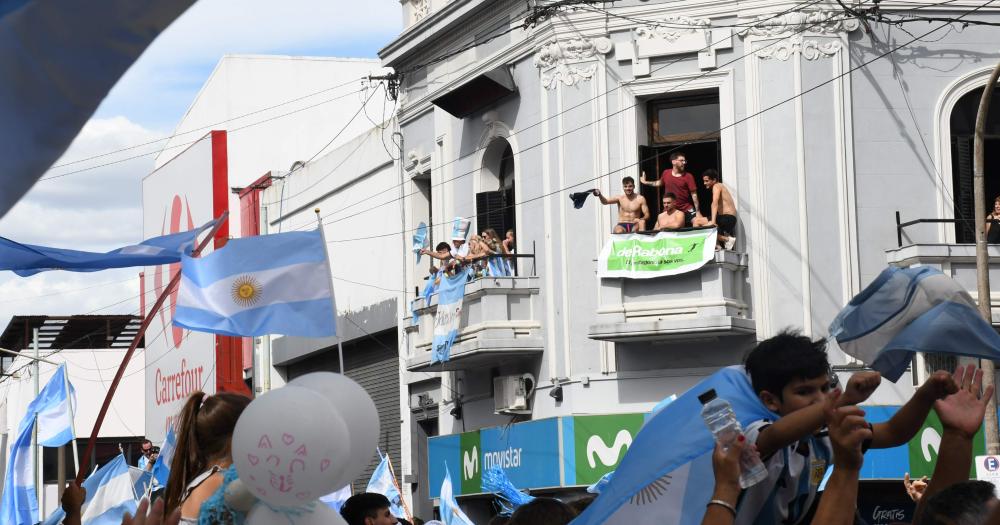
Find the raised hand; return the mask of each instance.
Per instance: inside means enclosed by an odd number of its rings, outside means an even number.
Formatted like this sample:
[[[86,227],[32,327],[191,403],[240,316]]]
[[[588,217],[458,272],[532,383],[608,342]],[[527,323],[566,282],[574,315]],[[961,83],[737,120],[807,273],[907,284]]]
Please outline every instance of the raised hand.
[[[957,387],[957,391],[935,402],[934,407],[941,421],[945,431],[951,430],[957,432],[970,439],[976,434],[981,427],[988,402],[994,394],[994,388],[991,384],[982,392],[982,371],[971,364],[965,367],[958,367],[953,375],[953,382]]]
[[[872,371],[854,373],[848,381],[843,393],[839,398],[839,406],[856,405],[861,403],[869,398],[881,383],[881,373]]]
[[[928,485],[926,475],[916,480],[911,480],[908,472],[906,472],[903,481],[905,489],[909,497],[915,502],[919,502]]]
[[[927,396],[930,401],[944,398],[958,391],[960,382],[958,378],[947,372],[939,370],[935,372],[923,383],[918,390],[919,394]]]
[[[835,468],[843,468],[855,470],[859,470],[863,463],[862,443],[872,437],[872,431],[864,417],[866,412],[856,406],[850,405],[843,405],[843,399],[839,390],[835,390],[828,395],[824,405],[824,413],[834,454],[833,460]]]

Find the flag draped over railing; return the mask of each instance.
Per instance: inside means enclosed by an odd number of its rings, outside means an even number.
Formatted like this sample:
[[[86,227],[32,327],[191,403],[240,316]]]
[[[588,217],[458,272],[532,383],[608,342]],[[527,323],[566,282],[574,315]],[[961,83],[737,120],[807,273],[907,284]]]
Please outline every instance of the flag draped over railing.
[[[60,447],[74,439],[71,402],[75,396],[73,388],[66,379],[66,367],[62,364],[56,371],[36,397],[29,405],[10,450],[0,507],[0,523],[7,525],[31,525],[38,522],[38,503],[35,482],[35,465],[32,447],[32,434],[37,425],[38,444],[47,447]]]

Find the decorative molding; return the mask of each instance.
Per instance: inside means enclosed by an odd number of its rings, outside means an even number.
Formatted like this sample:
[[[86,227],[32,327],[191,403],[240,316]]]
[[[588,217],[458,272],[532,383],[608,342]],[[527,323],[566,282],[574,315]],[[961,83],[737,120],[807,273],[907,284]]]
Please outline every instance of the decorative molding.
[[[709,29],[711,24],[711,20],[707,18],[693,18],[682,16],[667,16],[660,20],[663,24],[654,24],[638,26],[634,31],[636,40],[645,39],[643,40],[660,39],[669,42],[675,42],[685,35],[698,33]]]
[[[541,71],[541,83],[548,89],[554,89],[560,82],[567,86],[572,86],[581,81],[591,79],[597,71],[597,63],[581,64],[581,62],[591,62],[595,57],[609,53],[613,47],[611,40],[605,36],[590,39],[578,38],[563,40],[552,40],[538,48],[532,63]]]
[[[411,3],[414,23],[418,22],[428,16],[430,12],[430,0],[412,0]]]
[[[843,11],[808,11],[788,13],[776,18],[768,16],[758,16],[754,21],[753,26],[741,32],[742,36],[750,35],[768,38],[778,37],[791,33],[800,34],[804,33],[832,35],[842,33],[849,33],[859,28],[859,21],[854,18],[843,19]]]
[[[793,56],[800,55],[808,61],[831,57],[837,54],[842,47],[840,40],[832,40],[824,43],[814,40],[806,40],[799,33],[757,51],[758,56],[763,59],[773,58],[782,61],[786,61]]]

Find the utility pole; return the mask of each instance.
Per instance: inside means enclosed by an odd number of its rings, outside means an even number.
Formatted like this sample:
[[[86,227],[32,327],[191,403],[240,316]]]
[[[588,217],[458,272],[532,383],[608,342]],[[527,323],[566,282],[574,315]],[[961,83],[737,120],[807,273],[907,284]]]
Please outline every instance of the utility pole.
[[[974,140],[974,222],[976,230],[976,256],[978,304],[981,315],[992,325],[991,301],[990,293],[988,257],[985,228],[986,202],[984,183],[984,137],[987,117],[994,88],[1000,75],[1000,62],[994,68],[985,87],[981,98],[976,121]],[[1000,455],[1000,431],[998,425],[995,394],[989,401],[985,416],[985,438],[988,455]],[[985,359],[980,361],[983,371],[983,387],[993,385],[995,381],[995,371],[993,361]]]

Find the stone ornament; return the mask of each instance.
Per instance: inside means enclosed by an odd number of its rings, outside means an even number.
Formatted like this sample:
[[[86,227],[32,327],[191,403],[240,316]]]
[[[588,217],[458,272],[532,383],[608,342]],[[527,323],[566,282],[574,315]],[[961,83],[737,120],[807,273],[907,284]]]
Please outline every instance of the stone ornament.
[[[788,13],[776,18],[768,16],[760,16],[756,18],[753,26],[742,32],[743,36],[751,35],[761,37],[778,37],[791,33],[800,34],[805,33],[830,35],[851,32],[859,28],[860,22],[855,18],[846,18],[842,11],[811,11],[809,12],[796,12]]]
[[[542,71],[541,82],[548,89],[553,89],[560,82],[567,86],[572,86],[583,80],[589,80],[596,73],[597,67],[596,63],[580,64],[598,56],[609,53],[613,47],[611,40],[606,37],[600,37],[592,39],[578,38],[563,40],[553,40],[541,46],[536,52],[533,62],[536,68]]]
[[[785,61],[797,54],[810,61],[833,56],[843,47],[839,40],[832,40],[822,43],[815,40],[807,40],[797,34],[758,50],[757,55],[763,59],[774,59]]]
[[[662,19],[662,24],[655,24],[638,26],[634,31],[635,38],[638,40],[660,39],[669,42],[675,42],[685,35],[692,34],[710,29],[711,21],[706,18],[693,18],[682,16],[669,16]]]

